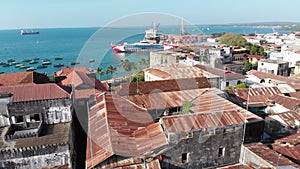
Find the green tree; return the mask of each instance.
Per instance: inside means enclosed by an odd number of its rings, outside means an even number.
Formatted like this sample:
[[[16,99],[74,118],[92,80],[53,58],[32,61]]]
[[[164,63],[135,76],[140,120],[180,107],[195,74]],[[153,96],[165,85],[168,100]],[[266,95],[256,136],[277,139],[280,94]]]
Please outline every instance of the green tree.
[[[101,79],[101,76],[104,75],[104,72],[102,68],[98,67],[96,71],[98,72],[95,72],[99,75],[99,79]]]
[[[243,63],[243,72],[245,73],[252,69],[252,64],[247,60],[246,59]]]
[[[113,74],[117,72],[116,66],[115,68],[113,65],[109,65],[106,71],[107,76],[109,74],[113,75],[111,74]]]
[[[134,62],[131,62],[127,59],[123,60],[122,59],[119,65],[119,67],[124,69],[125,71],[129,72],[135,68],[135,66]]]
[[[227,34],[223,34],[220,38],[219,43],[224,44],[226,44],[232,46],[245,46],[245,45],[247,42],[245,38],[243,38],[243,36],[238,34],[230,33],[225,33]]]
[[[246,83],[239,83],[241,84],[236,84],[238,85],[234,86],[235,89],[242,88],[246,88],[247,87]]]
[[[139,62],[139,64],[141,67],[148,66],[148,64],[145,58],[141,58]]]

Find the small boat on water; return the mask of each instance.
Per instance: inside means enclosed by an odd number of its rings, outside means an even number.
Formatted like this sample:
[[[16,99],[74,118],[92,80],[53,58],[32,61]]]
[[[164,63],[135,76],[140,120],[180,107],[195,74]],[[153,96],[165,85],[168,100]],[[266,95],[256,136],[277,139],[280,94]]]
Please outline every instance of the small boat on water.
[[[39,62],[35,60],[33,60],[28,63],[30,64],[37,64]]]
[[[23,59],[22,62],[30,62],[32,60],[30,59]]]
[[[26,69],[30,67],[29,66],[23,65],[18,68],[22,69]]]
[[[44,61],[43,60],[42,65],[50,65],[52,63],[49,61]]]
[[[38,68],[36,69],[41,69],[49,67],[46,65],[40,65],[36,67]]]
[[[50,59],[44,59],[41,61],[45,62],[50,61]]]
[[[63,58],[58,57],[56,58],[54,59],[56,60],[63,60]]]
[[[8,67],[12,65],[8,63],[4,63],[3,65],[2,63],[2,67]]]
[[[16,64],[15,67],[18,68],[21,66],[23,66],[23,64]]]
[[[89,59],[88,62],[91,63],[95,62],[95,59]]]
[[[71,65],[75,65],[80,64],[80,62],[71,62]]]
[[[11,62],[11,65],[16,65],[20,63],[13,61],[15,62]]]
[[[37,69],[33,67],[30,67],[25,70],[27,71],[35,71]]]
[[[0,72],[0,74],[4,74],[6,72]]]
[[[11,62],[15,62],[15,60],[14,59],[10,59],[6,62],[10,63]]]
[[[0,62],[0,65],[4,65],[6,63],[4,62]]]
[[[63,64],[59,64],[61,63],[57,64],[54,64],[53,67],[63,67],[65,65]]]
[[[40,60],[40,58],[35,58],[32,60]]]

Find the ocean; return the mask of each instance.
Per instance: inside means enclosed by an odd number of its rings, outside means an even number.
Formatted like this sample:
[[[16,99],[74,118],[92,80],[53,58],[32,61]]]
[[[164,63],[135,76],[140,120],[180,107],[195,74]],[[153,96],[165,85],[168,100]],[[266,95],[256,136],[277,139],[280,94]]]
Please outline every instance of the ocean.
[[[107,27],[105,28],[61,28],[39,29],[40,34],[36,35],[20,35],[20,30],[0,30],[0,62],[6,62],[10,59],[13,59],[17,62],[32,67],[36,67],[41,64],[43,59],[49,59],[52,64],[45,68],[36,70],[38,72],[45,73],[49,76],[53,75],[54,72],[59,71],[62,67],[52,67],[56,64],[63,64],[63,67],[72,67],[71,62],[79,62],[78,66],[85,66],[90,69],[96,69],[100,66],[105,71],[108,66],[111,65],[117,67],[117,73],[112,76],[122,76],[126,74],[118,65],[121,60],[125,58],[136,63],[142,58],[149,59],[149,53],[143,53],[121,54],[115,53],[110,47],[111,44],[115,44],[123,42],[133,43],[142,40],[144,35],[144,31],[149,27],[141,27],[113,28]],[[207,34],[229,32],[244,34],[255,33],[271,33],[274,31],[270,28],[260,28],[236,26],[186,26],[185,30],[194,34],[198,34],[202,33]],[[180,34],[180,26],[160,26],[159,29],[158,34]],[[26,71],[26,69],[21,69],[14,66],[5,67],[0,64],[0,72],[5,73],[9,73]],[[29,62],[23,62],[24,59],[33,59],[35,58],[39,58],[38,63],[34,64],[29,64]],[[104,79],[111,78],[111,75],[105,75],[101,78]],[[287,33],[287,31],[277,30],[280,33]],[[62,58],[62,60],[55,60],[55,58]],[[94,62],[90,62],[90,60],[95,60]]]

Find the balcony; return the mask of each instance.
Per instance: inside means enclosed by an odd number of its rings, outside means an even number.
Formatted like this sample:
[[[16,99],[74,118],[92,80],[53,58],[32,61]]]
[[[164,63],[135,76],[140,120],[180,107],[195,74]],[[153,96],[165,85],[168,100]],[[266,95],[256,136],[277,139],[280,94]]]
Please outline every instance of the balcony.
[[[19,123],[10,125],[8,130],[5,136],[5,139],[8,140],[18,139],[23,138],[34,137],[38,137],[42,128],[42,121],[36,121],[38,122],[23,123]]]

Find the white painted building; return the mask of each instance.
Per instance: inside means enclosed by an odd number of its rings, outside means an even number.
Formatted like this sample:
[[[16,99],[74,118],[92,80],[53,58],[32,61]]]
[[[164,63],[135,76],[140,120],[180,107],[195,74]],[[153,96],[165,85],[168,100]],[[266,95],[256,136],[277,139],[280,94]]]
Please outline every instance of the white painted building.
[[[288,72],[289,68],[288,66],[288,62],[277,60],[263,59],[259,61],[258,62],[258,68],[257,70],[261,72],[273,74],[278,75],[284,76],[288,76]]]

